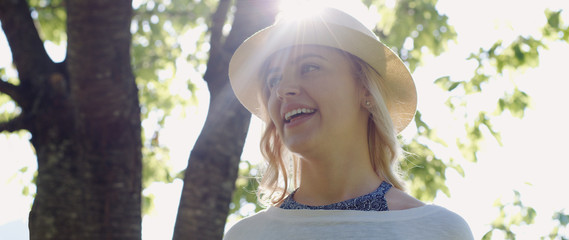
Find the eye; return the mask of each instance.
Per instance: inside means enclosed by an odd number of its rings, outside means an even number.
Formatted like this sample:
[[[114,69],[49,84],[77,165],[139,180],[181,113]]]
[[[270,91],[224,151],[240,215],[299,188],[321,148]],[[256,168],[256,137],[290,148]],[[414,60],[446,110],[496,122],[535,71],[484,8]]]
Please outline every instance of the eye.
[[[320,69],[320,66],[313,64],[304,64],[302,65],[300,70],[301,74],[303,74],[318,70]]]
[[[282,78],[282,76],[280,75],[271,75],[273,76],[268,76],[266,80],[267,85],[269,89],[271,89],[275,87],[280,81]]]

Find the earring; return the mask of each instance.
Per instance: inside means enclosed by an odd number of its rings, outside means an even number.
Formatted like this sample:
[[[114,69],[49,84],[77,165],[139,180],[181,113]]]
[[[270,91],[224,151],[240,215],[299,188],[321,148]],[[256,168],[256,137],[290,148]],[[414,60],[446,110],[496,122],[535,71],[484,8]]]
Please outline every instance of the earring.
[[[371,106],[371,102],[367,100],[366,99],[365,105],[366,107],[370,107]]]

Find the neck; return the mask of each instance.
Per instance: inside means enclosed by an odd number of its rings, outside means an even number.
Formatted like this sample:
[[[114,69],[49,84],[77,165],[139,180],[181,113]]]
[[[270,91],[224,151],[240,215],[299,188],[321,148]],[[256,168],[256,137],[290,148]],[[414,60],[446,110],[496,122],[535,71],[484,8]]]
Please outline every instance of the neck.
[[[383,179],[374,172],[371,164],[368,150],[366,144],[357,144],[354,146],[346,147],[351,151],[342,151],[342,149],[336,149],[335,151],[322,154],[317,157],[301,157],[300,167],[301,177],[301,182],[298,190],[295,195],[295,200],[300,203],[314,206],[331,204],[364,195],[373,191],[380,185]]]

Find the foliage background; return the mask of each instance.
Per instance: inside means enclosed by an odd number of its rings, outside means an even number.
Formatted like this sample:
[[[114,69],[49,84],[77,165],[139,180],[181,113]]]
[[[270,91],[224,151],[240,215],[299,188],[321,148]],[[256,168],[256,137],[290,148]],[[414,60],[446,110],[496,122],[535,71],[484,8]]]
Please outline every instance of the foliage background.
[[[568,115],[563,109],[564,96],[569,82],[563,70],[567,62],[569,32],[566,23],[559,19],[568,19],[567,12],[558,10],[569,8],[564,2],[542,1],[539,5],[530,1],[478,1],[474,3],[438,1],[435,9],[430,9],[434,1],[398,1],[365,1],[380,6],[382,34],[389,35],[383,40],[397,49],[415,71],[419,91],[421,120],[404,132],[402,139],[415,154],[406,163],[412,181],[414,172],[425,173],[425,165],[435,171],[434,185],[414,183],[411,189],[416,196],[447,207],[463,215],[470,223],[477,239],[489,232],[498,240],[516,234],[518,239],[535,239],[556,231],[567,238],[567,210],[563,210],[569,200],[569,196],[560,186],[568,169],[567,158],[563,153],[569,131],[564,121]],[[146,239],[162,239],[172,227],[182,181],[174,179],[184,169],[190,149],[204,122],[208,99],[202,79],[208,49],[206,20],[215,6],[215,1],[135,1],[136,16],[133,22],[133,61],[144,107],[145,181],[147,201],[154,199],[154,210],[149,203],[142,231]],[[35,164],[32,150],[26,145],[27,133],[0,136],[1,181],[10,183],[0,187],[4,199],[1,205],[5,224],[11,220],[25,219],[34,190],[30,181],[33,177]],[[39,1],[34,4],[51,13],[42,15],[40,23],[52,59],[63,59],[65,39],[60,34],[63,16],[57,10],[58,1]],[[230,223],[249,214],[256,208],[253,198],[236,198],[233,204],[238,213],[230,216]],[[242,193],[252,191],[242,188],[255,182],[245,177],[256,173],[247,162],[242,162],[242,177],[237,184]],[[255,161],[259,156],[256,150],[258,141],[252,132],[242,159]],[[1,43],[2,76],[12,76],[6,44]],[[17,110],[0,94],[0,120]],[[431,19],[433,10],[448,15],[448,26],[444,32],[440,27],[447,19]],[[411,14],[394,16],[390,7],[402,7]],[[177,9],[195,8],[195,15],[176,14]],[[408,30],[397,34],[389,34],[389,29]],[[414,9],[421,9],[432,14],[415,14]],[[153,51],[145,50],[150,44],[156,45]],[[425,186],[435,186],[435,191],[425,190]],[[422,21],[428,24],[409,26]],[[416,35],[414,39],[400,38]],[[252,124],[259,129],[259,122]]]

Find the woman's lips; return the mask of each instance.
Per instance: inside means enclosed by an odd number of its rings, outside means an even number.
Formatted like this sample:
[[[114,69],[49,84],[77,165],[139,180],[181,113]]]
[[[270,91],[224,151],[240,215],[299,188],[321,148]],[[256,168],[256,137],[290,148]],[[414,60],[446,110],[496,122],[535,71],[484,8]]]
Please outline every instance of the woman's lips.
[[[315,115],[316,111],[313,112],[301,114],[292,118],[289,120],[284,122],[285,127],[288,128],[294,127],[299,125],[307,121],[313,117]]]

